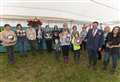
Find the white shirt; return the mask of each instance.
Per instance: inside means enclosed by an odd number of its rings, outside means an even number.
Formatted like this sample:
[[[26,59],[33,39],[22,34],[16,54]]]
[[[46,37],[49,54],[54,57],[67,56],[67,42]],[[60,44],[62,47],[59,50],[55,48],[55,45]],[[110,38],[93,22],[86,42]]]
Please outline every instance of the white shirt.
[[[28,28],[26,31],[27,36],[28,40],[36,40],[36,32],[34,28]]]

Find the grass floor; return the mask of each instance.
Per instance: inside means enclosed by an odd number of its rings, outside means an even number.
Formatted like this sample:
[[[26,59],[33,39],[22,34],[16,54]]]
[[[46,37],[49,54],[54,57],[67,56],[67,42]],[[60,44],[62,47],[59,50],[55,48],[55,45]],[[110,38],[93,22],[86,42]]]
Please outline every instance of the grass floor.
[[[102,63],[100,60],[97,65],[97,70],[89,69],[87,67],[87,61],[86,54],[84,53],[81,54],[81,61],[79,65],[75,64],[74,63],[72,53],[70,56],[70,60],[69,64],[65,64],[64,65],[63,60],[61,55],[61,61],[59,62],[56,61],[53,54],[46,54],[48,53],[40,54],[40,53],[35,56],[31,55],[30,51],[28,57],[20,57],[19,54],[16,53],[16,63],[13,65],[11,65],[7,64],[7,57],[5,53],[0,53],[0,82],[120,82],[120,69],[119,62],[117,72],[115,74],[111,74],[110,71],[111,65],[110,65],[108,70],[107,71],[103,71],[102,68]]]

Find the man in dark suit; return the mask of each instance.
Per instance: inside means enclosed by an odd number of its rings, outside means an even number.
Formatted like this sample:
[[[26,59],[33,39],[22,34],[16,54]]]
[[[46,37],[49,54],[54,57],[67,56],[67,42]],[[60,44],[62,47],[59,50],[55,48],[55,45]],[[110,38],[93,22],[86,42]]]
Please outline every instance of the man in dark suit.
[[[88,68],[89,67],[93,66],[94,70],[96,67],[96,65],[98,57],[98,51],[102,51],[101,50],[103,43],[104,38],[103,33],[103,31],[99,29],[98,28],[99,23],[95,21],[95,22],[92,23],[92,29],[89,30],[87,36],[86,35],[87,43],[86,43],[88,54],[89,64]]]

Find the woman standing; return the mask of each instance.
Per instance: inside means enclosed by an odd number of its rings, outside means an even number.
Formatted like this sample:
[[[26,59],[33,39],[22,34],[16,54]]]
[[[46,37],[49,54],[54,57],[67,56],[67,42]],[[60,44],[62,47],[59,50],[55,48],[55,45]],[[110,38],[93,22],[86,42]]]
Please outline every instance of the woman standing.
[[[45,36],[44,34],[46,45],[48,53],[51,53],[52,51],[52,32],[49,26],[50,25],[46,25],[45,30],[45,34],[44,32]]]
[[[27,56],[26,51],[27,53],[26,44],[27,39],[26,36],[26,31],[24,30],[23,29],[21,24],[17,24],[16,29],[17,40],[19,52],[21,53],[21,56]]]
[[[39,26],[37,30],[36,28],[36,35],[38,48],[38,52],[39,50],[41,54],[43,51],[43,43],[44,35],[43,37],[44,33],[43,35],[44,32],[41,26]]]
[[[107,42],[106,47],[109,48],[109,56],[110,56],[112,57],[112,72],[115,72],[116,70],[117,65],[117,61],[119,53],[120,43],[120,27],[116,26],[115,26],[112,31],[112,32],[108,34],[107,38]],[[109,58],[108,56],[108,59],[106,60],[109,60]],[[108,62],[107,64],[104,66],[107,66]]]
[[[36,32],[34,28],[33,29],[32,25],[29,25],[29,27],[26,32],[28,41],[29,41],[29,43],[32,53],[32,55],[36,55],[36,50],[37,52],[36,45]]]
[[[56,26],[55,24],[54,29],[52,32],[52,36],[53,44],[54,48],[53,48],[55,53],[55,57],[58,62],[60,60],[60,56],[61,52],[60,53],[61,50],[60,45],[60,41],[59,32],[60,34],[57,24]]]
[[[69,52],[70,44],[70,40],[71,36],[69,32],[67,23],[64,23],[63,25],[63,29],[60,35],[60,44],[61,42],[62,51],[64,59],[64,63],[68,63],[69,57]]]
[[[9,24],[5,24],[4,27],[4,31],[1,32],[1,35],[2,45],[6,47],[8,55],[8,63],[11,64],[15,63],[14,52],[14,46],[16,43],[17,38],[16,40],[16,34],[11,30],[11,26]]]

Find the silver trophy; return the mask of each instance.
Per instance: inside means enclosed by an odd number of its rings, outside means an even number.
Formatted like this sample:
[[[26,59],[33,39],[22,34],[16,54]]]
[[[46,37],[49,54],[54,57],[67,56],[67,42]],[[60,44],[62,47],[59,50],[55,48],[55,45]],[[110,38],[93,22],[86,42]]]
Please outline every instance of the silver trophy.
[[[7,38],[10,40],[14,40],[14,36],[13,35],[9,35]]]

